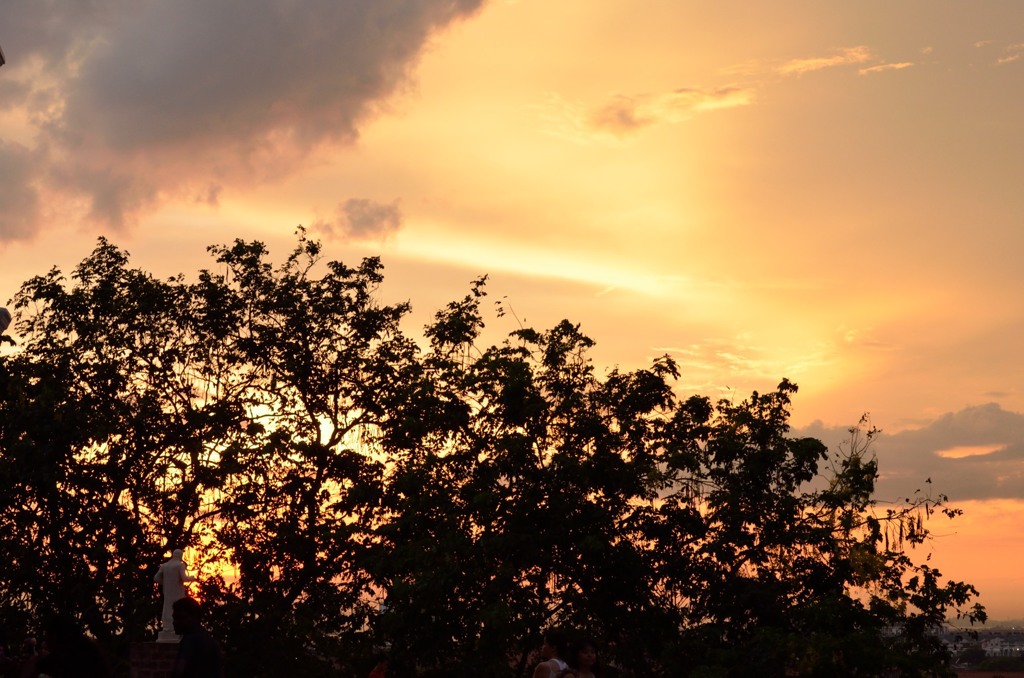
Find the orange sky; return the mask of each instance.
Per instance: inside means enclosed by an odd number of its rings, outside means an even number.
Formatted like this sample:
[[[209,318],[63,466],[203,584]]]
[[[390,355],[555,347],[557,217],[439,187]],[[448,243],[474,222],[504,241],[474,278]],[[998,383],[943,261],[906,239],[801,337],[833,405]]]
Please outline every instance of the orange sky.
[[[0,41],[9,63],[0,70],[0,285],[8,298],[26,277],[81,260],[102,233],[132,252],[135,263],[165,275],[209,265],[204,246],[238,237],[264,239],[283,255],[298,223],[311,227],[334,259],[381,253],[387,268],[386,298],[412,300],[420,322],[486,272],[493,297],[505,297],[525,323],[543,327],[569,316],[597,340],[599,361],[634,368],[667,351],[683,365],[682,391],[718,395],[770,389],[784,376],[800,383],[794,422],[831,442],[866,410],[884,433],[878,443],[884,495],[904,496],[928,477],[968,513],[932,545],[940,568],[977,584],[994,618],[1024,617],[1014,564],[1024,553],[1024,366],[1021,356],[1024,229],[1024,4],[1011,0],[969,4],[952,0],[698,3],[638,0],[433,0],[416,3],[318,0],[231,2],[101,0],[58,12],[28,0],[9,0],[0,9]],[[493,319],[496,334],[513,328],[511,319]]]

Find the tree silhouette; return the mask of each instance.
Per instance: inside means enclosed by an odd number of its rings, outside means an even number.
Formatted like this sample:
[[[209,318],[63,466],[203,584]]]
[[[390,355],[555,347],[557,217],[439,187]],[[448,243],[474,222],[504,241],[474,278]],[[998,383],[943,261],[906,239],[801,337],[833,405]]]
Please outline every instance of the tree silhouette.
[[[983,621],[973,588],[912,559],[913,547],[928,538],[927,518],[957,515],[941,495],[920,495],[895,506],[873,497],[878,464],[869,450],[873,431],[854,428],[848,445],[830,452],[818,440],[789,437],[790,381],[736,403],[676,393],[680,366],[665,355],[643,370],[598,372],[588,354],[594,342],[567,320],[545,331],[519,327],[500,345],[480,346],[485,279],[435,315],[421,348],[401,327],[410,305],[377,302],[383,266],[373,257],[354,267],[322,260],[320,246],[300,233],[295,251],[277,268],[258,241],[211,247],[217,270],[162,280],[129,266],[128,255],[103,239],[67,280],[56,269],[25,282],[14,301],[22,345],[0,356],[0,539],[6,567],[0,570],[0,620],[15,634],[57,607],[90,620],[91,632],[114,649],[152,636],[158,614],[151,576],[169,548],[190,547],[214,630],[224,641],[231,675],[356,675],[366,671],[375,648],[388,647],[395,675],[526,675],[540,630],[553,624],[584,630],[601,642],[606,660],[623,675],[844,675],[948,671],[948,655],[933,633],[952,614]]]

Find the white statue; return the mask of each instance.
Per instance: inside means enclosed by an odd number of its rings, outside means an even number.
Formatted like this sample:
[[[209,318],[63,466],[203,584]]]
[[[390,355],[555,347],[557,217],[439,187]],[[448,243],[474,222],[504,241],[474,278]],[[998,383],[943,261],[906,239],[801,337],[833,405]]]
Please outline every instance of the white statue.
[[[174,640],[178,637],[173,632],[172,607],[174,602],[186,596],[185,583],[194,581],[195,577],[188,575],[186,566],[182,559],[183,553],[181,549],[174,549],[171,558],[160,566],[154,578],[155,582],[161,584],[163,596],[162,621],[162,630],[159,636],[159,641]]]
[[[12,316],[9,310],[4,307],[0,307],[0,343],[8,343],[12,345],[16,345],[14,339],[8,335],[4,333],[10,325],[12,321]],[[0,54],[0,64],[2,64],[2,54]]]

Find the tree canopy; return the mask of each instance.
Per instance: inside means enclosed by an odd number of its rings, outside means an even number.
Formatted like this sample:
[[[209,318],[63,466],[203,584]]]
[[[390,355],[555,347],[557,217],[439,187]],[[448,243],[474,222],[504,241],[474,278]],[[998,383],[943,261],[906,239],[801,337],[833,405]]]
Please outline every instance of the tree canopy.
[[[394,675],[526,676],[542,629],[558,624],[596,637],[606,664],[620,676],[862,675],[948,673],[949,655],[934,634],[950,615],[983,622],[974,589],[915,559],[913,547],[928,539],[927,519],[956,517],[941,494],[920,494],[890,505],[873,496],[878,471],[869,428],[854,427],[848,444],[831,452],[818,440],[790,436],[791,381],[736,402],[678,393],[674,383],[684,368],[665,355],[639,371],[598,370],[589,354],[594,342],[569,320],[545,330],[516,327],[502,343],[483,345],[485,280],[438,312],[417,342],[403,325],[411,307],[377,300],[384,269],[376,257],[352,267],[322,258],[321,246],[301,233],[295,251],[277,267],[259,241],[210,248],[217,269],[163,280],[130,266],[128,254],[103,239],[66,279],[57,268],[26,282],[14,298],[19,346],[0,355],[0,622],[10,634],[26,631],[52,609],[77,614],[115,655],[130,642],[152,638],[159,614],[152,576],[171,548],[187,548],[203,578],[195,591],[211,609],[211,624],[227,649],[230,675],[364,675],[375,650],[389,650]]]

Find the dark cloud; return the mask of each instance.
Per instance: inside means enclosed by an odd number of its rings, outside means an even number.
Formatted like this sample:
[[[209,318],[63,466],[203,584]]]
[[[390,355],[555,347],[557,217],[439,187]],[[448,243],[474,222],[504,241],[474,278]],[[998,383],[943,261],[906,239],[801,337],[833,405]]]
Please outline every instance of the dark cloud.
[[[137,9],[142,3],[138,0],[78,0],[71,2],[60,0],[5,0],[0,9],[0,26],[4,28],[3,47],[8,63],[7,68],[16,68],[28,61],[38,59],[46,72],[65,72],[76,64],[89,45],[102,37],[108,29],[126,15]]]
[[[360,124],[373,114],[382,100],[405,84],[416,59],[435,32],[478,8],[484,0],[176,0],[81,0],[75,3],[16,0],[4,12],[4,27],[17,39],[5,43],[9,66],[36,59],[44,78],[24,65],[15,83],[5,85],[31,111],[54,162],[52,170],[62,186],[83,193],[90,202],[92,217],[116,226],[130,221],[135,212],[163,196],[205,194],[211,184],[230,190],[232,183],[276,180],[296,169],[318,144],[356,139]],[[60,100],[46,105],[38,103],[57,92]]]
[[[196,195],[195,201],[199,203],[204,203],[211,206],[215,206],[219,204],[220,196],[222,190],[222,186],[218,184],[212,183],[207,186],[200,193]]]
[[[889,499],[908,496],[918,489],[926,489],[926,479],[931,479],[933,492],[947,494],[952,501],[980,499],[1024,499],[1024,414],[1006,411],[993,403],[949,413],[920,428],[887,434],[883,431],[873,444],[879,460],[878,497]],[[821,438],[833,449],[849,438],[846,428],[815,424],[793,433]]]
[[[18,82],[8,79],[0,79],[0,111],[12,108],[20,101],[24,100],[31,90],[30,86],[26,83]]]
[[[402,216],[397,199],[389,204],[361,198],[351,198],[340,204],[337,211],[337,219],[335,223],[318,222],[316,227],[334,237],[358,240],[383,240],[397,232],[402,224]]]
[[[27,238],[32,234],[34,225],[38,220],[40,209],[40,203],[37,190],[33,184],[33,155],[28,149],[12,143],[6,143],[0,138],[0,239],[9,241]]]

